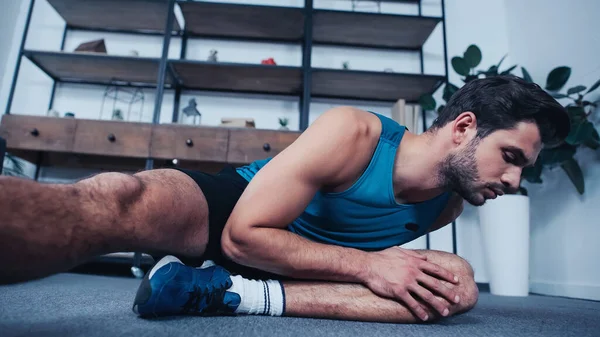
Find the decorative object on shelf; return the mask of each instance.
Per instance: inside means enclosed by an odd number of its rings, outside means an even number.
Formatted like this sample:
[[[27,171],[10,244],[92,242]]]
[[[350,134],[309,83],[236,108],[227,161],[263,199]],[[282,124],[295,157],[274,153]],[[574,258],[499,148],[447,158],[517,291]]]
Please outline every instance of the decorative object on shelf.
[[[136,50],[130,50],[129,52],[129,56],[137,57],[139,56],[139,52]]]
[[[386,68],[385,67],[384,72],[388,73],[392,73],[394,72],[392,68]]]
[[[352,7],[352,11],[354,11],[358,8],[371,8],[376,7],[377,9],[377,13],[381,13],[381,1],[379,0],[372,0],[368,1],[360,0],[353,0],[351,1]]]
[[[193,118],[193,125],[200,124],[201,122],[201,114],[196,107],[197,105],[195,99],[190,99],[188,103],[188,106],[186,107],[182,110],[183,112],[188,118],[191,117]],[[198,119],[198,121],[196,124],[196,119]]]
[[[270,57],[272,58],[268,58],[261,61],[261,64],[266,65],[276,65],[276,63],[274,59],[274,58]]]
[[[6,152],[6,141],[2,138],[0,138],[0,175],[15,176],[24,176],[24,166],[22,162],[14,156]]]
[[[346,70],[350,69],[349,68],[349,63],[350,62],[346,61],[342,63],[342,68]]]
[[[212,62],[218,62],[218,58],[217,57],[218,51],[213,49],[209,52],[209,56],[207,60],[207,61]]]
[[[109,112],[111,119],[115,119],[115,113],[118,109],[120,112],[121,120],[130,120],[132,110],[139,115],[138,121],[142,121],[143,110],[145,97],[141,88],[129,88],[112,85],[106,87],[103,96],[99,119],[102,119],[105,114],[105,107]],[[112,107],[105,106],[106,101],[107,99],[112,101]],[[127,115],[123,116],[123,111],[127,110]]]
[[[59,112],[53,109],[49,109],[47,115],[47,116],[54,117],[60,117],[60,116]]]
[[[71,112],[66,112],[64,116],[66,118],[75,118],[75,113]]]
[[[5,158],[1,158],[4,150],[0,149],[0,159],[3,165],[0,165],[1,169],[0,170],[0,174],[8,176],[25,176],[23,163],[16,157],[7,152],[4,157]],[[0,148],[2,148],[2,144],[0,144]],[[1,143],[4,140],[0,140]]]
[[[81,43],[75,50],[75,52],[87,52],[102,53],[106,54],[107,53],[106,46],[103,38],[99,40],[96,40],[88,42]]]
[[[287,118],[279,118],[279,122],[280,126],[279,130],[289,130],[289,128],[287,126],[289,122],[289,119]]]
[[[221,126],[230,127],[238,127],[255,128],[255,122],[253,118],[222,118],[221,121]]]
[[[113,111],[112,118],[114,120],[124,120],[121,109],[116,109]]]

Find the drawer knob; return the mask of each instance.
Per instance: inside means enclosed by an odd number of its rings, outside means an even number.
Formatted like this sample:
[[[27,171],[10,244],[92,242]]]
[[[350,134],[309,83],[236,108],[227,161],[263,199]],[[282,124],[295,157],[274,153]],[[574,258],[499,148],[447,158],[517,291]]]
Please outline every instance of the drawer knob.
[[[271,149],[271,147],[269,143],[265,143],[263,146],[263,150],[267,152],[269,152]]]
[[[186,145],[189,147],[192,147],[194,144],[192,140],[191,139],[187,139],[186,141]]]
[[[35,137],[39,136],[39,132],[37,128],[34,128],[34,129],[30,131],[30,134]]]
[[[115,142],[116,140],[116,136],[114,134],[110,133],[107,138],[110,142]]]

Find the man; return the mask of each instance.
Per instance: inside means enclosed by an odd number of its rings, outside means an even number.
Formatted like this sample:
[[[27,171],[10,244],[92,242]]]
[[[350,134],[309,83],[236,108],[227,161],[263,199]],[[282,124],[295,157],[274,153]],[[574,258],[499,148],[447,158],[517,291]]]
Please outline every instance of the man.
[[[433,251],[413,251],[397,247],[451,222],[461,213],[463,199],[475,206],[519,188],[521,169],[534,163],[543,145],[561,142],[569,131],[569,119],[564,108],[538,86],[510,76],[471,81],[456,93],[428,131],[418,136],[382,115],[349,107],[338,107],[323,114],[297,140],[274,158],[214,174],[170,169],[152,170],[135,174],[105,173],[68,185],[53,185],[6,177],[0,178],[0,254],[4,259],[0,277],[4,283],[30,280],[66,270],[93,256],[118,251],[141,251],[166,255],[149,271],[140,286],[132,309],[141,316],[239,314],[285,315],[405,323],[429,321],[465,312],[475,305],[478,294],[470,265],[456,255]],[[181,261],[186,259],[197,262],[189,267]]]

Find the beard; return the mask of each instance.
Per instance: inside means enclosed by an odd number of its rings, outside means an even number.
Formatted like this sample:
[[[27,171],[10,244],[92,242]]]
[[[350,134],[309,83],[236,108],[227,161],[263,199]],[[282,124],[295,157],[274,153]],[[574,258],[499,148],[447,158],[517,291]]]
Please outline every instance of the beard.
[[[485,202],[485,198],[481,192],[484,186],[478,181],[480,181],[475,154],[480,139],[476,136],[465,148],[456,153],[449,154],[439,165],[438,172],[438,178],[440,186],[456,193],[473,206],[482,206]]]

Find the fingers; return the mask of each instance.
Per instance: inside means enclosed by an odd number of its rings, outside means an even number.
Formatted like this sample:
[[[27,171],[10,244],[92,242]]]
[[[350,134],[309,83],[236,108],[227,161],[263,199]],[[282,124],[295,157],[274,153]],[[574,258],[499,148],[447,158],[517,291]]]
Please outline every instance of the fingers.
[[[450,288],[443,283],[443,281],[429,275],[423,273],[420,277],[417,278],[419,282],[431,291],[441,296],[446,300],[451,303],[460,303],[460,298],[456,291]]]
[[[437,311],[438,311],[440,315],[444,317],[448,316],[450,312],[449,307],[445,305],[444,301],[440,301],[432,292],[421,286],[417,284],[409,286],[409,289],[425,302],[430,305]]]
[[[422,254],[420,254],[415,251],[398,247],[403,252],[408,255],[422,260],[427,260],[427,256]]]
[[[428,274],[451,283],[455,283],[455,284],[459,282],[459,278],[455,275],[446,269],[441,267],[436,264],[424,261],[418,266],[423,272],[427,272]]]
[[[414,298],[413,298],[409,292],[404,292],[404,296],[401,296],[401,298],[404,302],[404,303],[413,313],[415,315],[421,319],[421,320],[426,321],[430,318],[428,314],[421,304]]]

